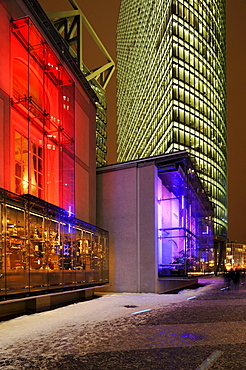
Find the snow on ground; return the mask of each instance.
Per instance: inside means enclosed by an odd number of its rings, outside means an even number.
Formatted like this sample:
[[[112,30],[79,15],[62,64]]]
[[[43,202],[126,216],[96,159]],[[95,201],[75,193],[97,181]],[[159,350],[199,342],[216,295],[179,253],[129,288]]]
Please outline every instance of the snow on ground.
[[[26,315],[7,321],[0,322],[0,356],[15,356],[18,352],[24,357],[50,355],[54,354],[61,355],[78,353],[82,354],[95,352],[106,351],[115,346],[123,346],[123,341],[127,343],[128,349],[133,349],[136,345],[140,346],[141,337],[137,338],[141,333],[136,333],[136,315],[139,323],[141,323],[141,314],[131,315],[132,313],[144,310],[153,310],[166,307],[167,311],[171,308],[173,304],[185,302],[189,298],[201,294],[209,288],[209,284],[196,290],[192,289],[183,290],[178,294],[130,294],[126,293],[120,294],[104,294],[99,298],[92,300],[73,304],[53,310],[30,315]],[[130,337],[131,335],[136,337],[132,342]],[[209,283],[214,283],[213,279],[210,279]],[[125,336],[129,337],[127,342],[125,340]]]

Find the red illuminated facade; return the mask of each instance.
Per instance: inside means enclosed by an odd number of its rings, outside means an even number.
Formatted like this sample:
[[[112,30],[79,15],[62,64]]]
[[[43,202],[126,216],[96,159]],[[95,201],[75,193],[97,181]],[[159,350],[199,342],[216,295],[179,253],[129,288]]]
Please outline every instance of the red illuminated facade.
[[[11,138],[10,157],[10,190],[18,194],[30,194],[65,209],[73,215],[75,210],[75,85],[73,80],[50,47],[32,22],[29,17],[11,22],[11,61],[12,69],[11,98],[11,111],[10,134]]]
[[[0,242],[0,297],[6,298],[12,294],[27,293],[62,288],[91,286],[108,282],[108,233],[94,226],[96,221],[96,97],[90,86],[80,71],[72,64],[64,47],[58,47],[53,35],[45,32],[40,21],[32,13],[27,1],[19,0],[7,0],[0,3],[0,24],[2,56],[0,60],[0,214],[2,221],[0,228],[2,238]]]

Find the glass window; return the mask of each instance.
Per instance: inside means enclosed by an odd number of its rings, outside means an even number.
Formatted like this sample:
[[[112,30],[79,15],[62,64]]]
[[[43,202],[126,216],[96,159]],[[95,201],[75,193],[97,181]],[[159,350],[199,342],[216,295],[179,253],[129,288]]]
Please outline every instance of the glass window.
[[[43,153],[42,148],[33,142],[31,142],[31,155],[30,178],[30,189],[29,186],[29,181],[28,166],[29,162],[28,149],[28,139],[22,134],[15,130],[15,192],[18,194],[27,194],[29,193],[35,196],[42,198],[43,184]]]
[[[189,52],[186,48],[184,52],[185,60],[187,62],[189,62]]]
[[[28,252],[26,243],[25,232],[25,215],[23,210],[17,208],[13,208],[9,206],[6,209],[7,222],[6,229],[6,279],[7,285],[9,290],[22,290],[28,287],[28,277],[29,265]]]
[[[26,137],[16,131],[15,134],[15,192],[18,194],[26,194],[29,192],[28,185],[28,141]]]
[[[193,190],[188,184],[180,172],[175,171],[164,174],[162,171],[161,199],[158,200],[158,211],[161,222],[159,225],[159,246],[158,251],[159,271],[159,275],[174,275],[172,276],[188,275],[210,269],[209,261],[213,259],[213,255],[212,244],[213,240],[212,235],[212,225],[208,215],[204,216],[203,207]],[[166,180],[169,185],[167,190],[165,186]],[[175,184],[179,183],[178,190]],[[172,184],[172,179],[176,180]]]

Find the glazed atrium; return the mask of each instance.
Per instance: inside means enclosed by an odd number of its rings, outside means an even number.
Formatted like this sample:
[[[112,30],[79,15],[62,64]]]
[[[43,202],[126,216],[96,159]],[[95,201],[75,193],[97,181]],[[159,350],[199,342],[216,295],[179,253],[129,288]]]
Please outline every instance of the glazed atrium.
[[[214,238],[223,243],[227,238],[227,132],[226,81],[226,49],[225,36],[226,4],[225,0],[152,0],[122,0],[120,10],[117,31],[117,113],[118,161],[120,162],[183,150],[188,151],[198,174],[208,195],[214,206]]]
[[[59,300],[64,300],[60,292],[72,290],[89,291],[96,285],[102,285],[108,282],[108,232],[96,227],[96,116],[98,99],[90,84],[73,61],[67,49],[61,47],[64,41],[54,28],[37,1],[9,0],[0,2],[0,17],[2,24],[2,48],[5,52],[4,57],[0,59],[0,136],[1,145],[0,166],[0,214],[1,220],[0,231],[1,235],[0,250],[0,301],[23,297],[59,293]],[[24,310],[24,306],[17,308],[13,302],[13,307],[8,309],[8,314],[13,315]],[[3,312],[3,303],[0,309],[0,319]]]

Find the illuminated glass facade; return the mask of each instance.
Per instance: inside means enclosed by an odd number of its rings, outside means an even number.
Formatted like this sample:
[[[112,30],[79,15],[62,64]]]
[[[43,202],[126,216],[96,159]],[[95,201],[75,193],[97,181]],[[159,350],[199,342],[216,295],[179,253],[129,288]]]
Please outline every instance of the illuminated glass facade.
[[[213,211],[212,206],[207,197],[194,170],[186,157],[181,161],[165,165],[159,164],[158,167],[158,267],[159,276],[190,276],[201,273],[210,273],[214,271],[214,256],[213,243],[212,220]]]
[[[54,42],[57,33],[54,28],[52,38],[42,27],[42,23],[33,15],[27,16],[25,3],[12,0],[0,4],[0,19],[2,23],[2,49],[5,55],[0,60],[0,221],[0,300],[11,299],[15,295],[20,298],[66,290],[83,290],[98,285],[103,285],[108,282],[108,232],[95,226],[96,217],[96,110],[95,95],[86,79],[76,67],[70,65],[71,56],[65,48],[63,53]],[[17,12],[19,17],[14,19]]]
[[[12,51],[11,56],[12,68],[11,127],[12,143],[14,156],[10,157],[12,174],[11,179],[11,191],[20,194],[30,194],[40,198],[65,209],[74,215],[75,177],[75,116],[74,112],[75,98],[74,81],[63,66],[43,37],[28,17],[12,22],[12,37],[11,41]]]
[[[190,154],[198,174],[215,208],[214,221],[214,232],[218,240],[226,241],[227,235],[227,143],[226,102],[225,0],[142,0],[122,0],[119,17],[117,32],[117,105],[118,162],[182,150],[187,150]]]
[[[14,294],[22,293],[32,293],[72,287],[90,286],[104,283],[108,281],[108,232],[76,219],[60,208],[29,195],[23,197],[0,189],[0,216],[2,221],[0,227],[1,232],[0,253],[0,297],[10,297]]]

